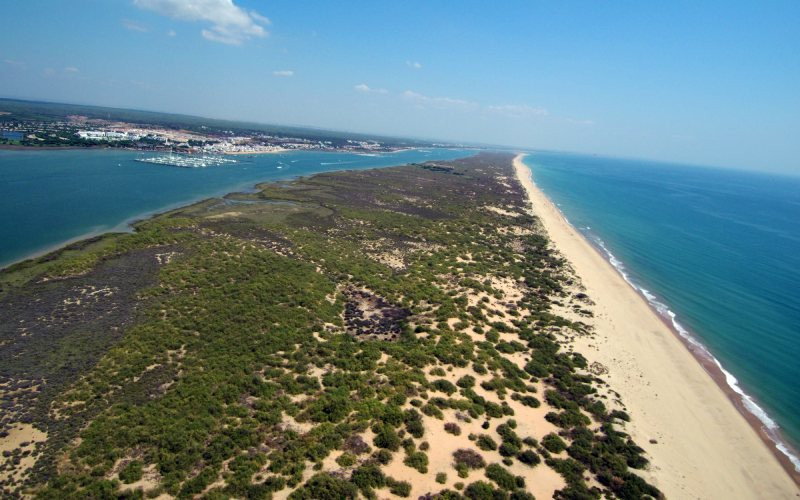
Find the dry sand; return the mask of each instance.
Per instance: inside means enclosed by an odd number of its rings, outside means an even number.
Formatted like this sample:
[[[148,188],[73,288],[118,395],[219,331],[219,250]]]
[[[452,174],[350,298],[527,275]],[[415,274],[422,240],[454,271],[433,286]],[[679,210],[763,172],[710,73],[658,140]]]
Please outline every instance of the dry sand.
[[[594,325],[595,335],[577,340],[574,348],[590,360],[602,363],[610,370],[604,377],[619,394],[633,420],[625,428],[646,451],[652,467],[643,475],[663,491],[668,498],[730,499],[735,498],[799,498],[800,490],[769,447],[685,346],[644,300],[586,240],[566,221],[561,213],[533,183],[529,168],[522,162],[523,154],[514,158],[514,169],[554,246],[568,260],[594,303],[594,318],[583,320]]]

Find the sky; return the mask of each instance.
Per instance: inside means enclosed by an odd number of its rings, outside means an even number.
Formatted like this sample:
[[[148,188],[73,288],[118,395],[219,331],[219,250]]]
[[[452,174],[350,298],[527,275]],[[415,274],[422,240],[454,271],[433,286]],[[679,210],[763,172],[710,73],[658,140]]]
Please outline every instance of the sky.
[[[509,1],[503,2],[430,0],[319,2],[235,0],[7,0],[0,3],[0,96],[151,110],[277,124],[313,126],[338,130],[648,159],[800,174],[800,1],[757,1]]]

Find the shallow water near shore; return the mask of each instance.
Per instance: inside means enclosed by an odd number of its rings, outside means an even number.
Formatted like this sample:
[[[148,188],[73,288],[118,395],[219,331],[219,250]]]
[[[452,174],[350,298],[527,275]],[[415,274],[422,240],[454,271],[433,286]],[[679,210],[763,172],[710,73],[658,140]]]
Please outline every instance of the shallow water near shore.
[[[81,237],[113,230],[124,230],[127,224],[136,219],[201,199],[249,189],[258,182],[285,179],[327,171],[381,167],[434,160],[448,160],[468,156],[475,151],[447,149],[404,150],[392,153],[364,154],[301,151],[276,154],[234,156],[238,163],[208,168],[182,168],[137,162],[138,158],[157,154],[108,149],[104,150],[12,151],[0,150],[0,267]]]
[[[740,394],[747,409],[758,417],[774,438],[779,436],[797,450],[800,434],[800,333],[800,178],[649,162],[553,153],[532,153],[525,160],[538,186],[556,203],[573,226],[580,230],[680,333],[719,362],[726,373],[728,385]],[[795,467],[800,471],[800,462],[793,456]]]

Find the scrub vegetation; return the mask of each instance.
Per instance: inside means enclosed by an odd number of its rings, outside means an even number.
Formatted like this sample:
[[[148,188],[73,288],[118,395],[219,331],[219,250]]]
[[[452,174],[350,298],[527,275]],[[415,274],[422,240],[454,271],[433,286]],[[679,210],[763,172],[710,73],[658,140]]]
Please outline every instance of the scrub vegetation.
[[[648,461],[622,428],[621,409],[602,394],[602,382],[586,370],[586,359],[561,347],[567,335],[588,334],[586,326],[556,315],[551,301],[569,302],[570,272],[541,234],[512,175],[511,155],[482,154],[466,159],[367,171],[327,173],[286,183],[260,185],[257,192],[207,200],[139,223],[132,234],[107,234],[0,272],[0,380],[3,410],[0,423],[6,436],[28,426],[47,438],[11,449],[1,462],[2,492],[11,497],[29,494],[45,498],[153,498],[163,494],[181,498],[340,498],[436,495],[442,498],[532,498],[528,490],[545,471],[558,478],[557,498],[660,497],[659,491],[629,469],[645,469]]]

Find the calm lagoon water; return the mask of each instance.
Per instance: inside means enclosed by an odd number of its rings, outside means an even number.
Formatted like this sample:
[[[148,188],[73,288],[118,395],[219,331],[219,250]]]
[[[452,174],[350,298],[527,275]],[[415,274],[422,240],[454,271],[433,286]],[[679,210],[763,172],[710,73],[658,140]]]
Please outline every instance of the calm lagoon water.
[[[122,230],[133,220],[201,199],[249,189],[258,182],[285,179],[326,171],[380,167],[433,160],[449,160],[474,154],[470,150],[424,149],[372,155],[341,153],[295,152],[237,157],[238,163],[225,166],[191,169],[136,162],[136,157],[147,156],[133,151],[115,150],[0,151],[0,267],[80,237],[112,230]]]
[[[800,255],[800,178],[680,165],[552,153],[533,153],[526,157],[535,181],[559,207],[570,222],[587,236],[649,301],[683,333],[699,341],[726,370],[730,387],[742,392],[745,404],[777,438],[779,432],[796,450],[800,439]],[[795,467],[800,471],[800,461],[794,458]]]

